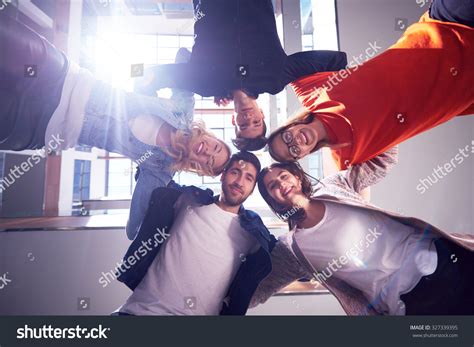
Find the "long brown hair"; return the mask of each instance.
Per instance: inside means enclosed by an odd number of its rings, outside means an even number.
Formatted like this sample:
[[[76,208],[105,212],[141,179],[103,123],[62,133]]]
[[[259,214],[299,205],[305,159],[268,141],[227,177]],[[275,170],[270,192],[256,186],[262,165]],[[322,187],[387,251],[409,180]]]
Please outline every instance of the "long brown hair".
[[[320,183],[323,184],[319,180],[306,173],[297,162],[287,162],[285,163],[274,163],[271,165],[262,169],[257,178],[258,189],[261,195],[272,211],[282,220],[289,223],[290,228],[294,227],[294,224],[303,220],[306,218],[306,214],[303,208],[299,206],[287,207],[289,206],[283,206],[273,199],[269,193],[264,183],[264,178],[271,170],[278,169],[282,169],[288,171],[300,180],[302,185],[302,193],[306,198],[311,199],[316,190],[316,186]],[[287,218],[284,216],[289,215]],[[288,211],[294,211],[291,213]]]

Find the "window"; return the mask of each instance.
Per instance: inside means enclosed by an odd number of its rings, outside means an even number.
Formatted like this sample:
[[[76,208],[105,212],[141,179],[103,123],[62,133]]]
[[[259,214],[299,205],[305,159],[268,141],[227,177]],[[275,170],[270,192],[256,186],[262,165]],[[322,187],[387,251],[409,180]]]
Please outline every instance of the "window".
[[[85,59],[93,62],[93,68],[97,77],[108,82],[119,88],[131,91],[133,87],[133,79],[130,74],[130,65],[135,64],[145,64],[143,65],[173,63],[177,50],[181,47],[191,49],[195,38],[191,35],[156,35],[116,32],[104,25],[98,24],[98,36],[86,36]],[[105,157],[99,159],[106,159],[105,180],[106,178],[105,196],[112,198],[118,198],[131,197],[135,186],[134,176],[136,169],[135,163],[129,159],[118,154],[110,153]],[[220,108],[215,105],[212,98],[205,98],[195,95],[196,102],[195,111],[195,120],[202,119],[208,128],[229,145],[233,153],[238,152],[230,142],[235,136],[234,127],[231,123],[233,107]],[[174,179],[178,184],[193,185],[203,188],[210,188],[216,193],[220,192],[220,178],[201,177],[193,173],[182,172],[175,175]],[[268,210],[266,204],[256,189],[255,191],[245,204],[247,208]],[[267,152],[260,151],[255,154],[261,159],[262,167],[269,165],[271,161]],[[278,103],[280,112],[279,117],[287,118],[285,113],[286,105],[284,100]],[[158,96],[166,98],[172,94],[169,89],[159,90]],[[259,99],[264,103],[266,96],[262,95]]]
[[[338,50],[337,30],[335,16],[336,16],[335,7],[335,2],[326,0],[300,0],[302,46],[302,50],[306,51],[322,49],[334,50]],[[323,177],[322,158],[322,152],[319,151],[308,156],[308,174],[319,179]],[[282,103],[283,99],[277,98],[279,112],[286,107]],[[278,123],[281,124],[281,116],[279,113],[278,117]]]
[[[195,38],[191,35],[160,35],[138,34],[127,34],[97,30],[102,34],[94,36],[87,36],[85,53],[88,58],[94,61],[94,69],[98,78],[105,80],[117,87],[129,91],[133,91],[133,79],[130,75],[130,68],[132,64],[140,64],[149,65],[173,63],[177,50],[181,47],[191,49]],[[134,178],[137,166],[131,159],[110,152],[106,158],[106,181],[105,196],[112,198],[124,198],[131,197],[136,184]],[[181,179],[186,179],[186,184],[203,185],[202,178],[192,174],[188,174]],[[159,92],[161,97],[169,97],[171,94],[169,89],[165,89]],[[212,104],[212,100],[201,101],[203,106],[208,107]]]
[[[133,192],[135,185],[135,180],[134,178],[137,165],[130,159],[115,154],[110,154],[110,159],[107,159],[107,177],[106,196],[110,198],[130,198]]]
[[[92,148],[88,146],[78,145],[77,145],[74,147],[76,151],[84,152],[89,153],[92,151]]]
[[[89,199],[90,193],[90,182],[91,166],[91,162],[87,160],[75,160],[74,167],[74,173],[73,196],[73,202],[80,202]]]
[[[192,35],[167,35],[135,34],[118,32],[104,26],[99,25],[96,35],[89,35],[84,38],[85,45],[82,59],[87,62],[92,62],[89,67],[94,70],[95,76],[100,79],[106,81],[119,88],[131,91],[133,88],[133,79],[131,76],[131,66],[135,64],[143,64],[145,67],[151,65],[174,63],[176,52],[181,47],[191,49],[193,44],[194,39]]]
[[[308,173],[312,176],[318,179],[322,179],[323,177],[322,164],[322,158],[321,151],[319,151],[319,152],[311,154],[308,158],[309,164],[309,171]]]

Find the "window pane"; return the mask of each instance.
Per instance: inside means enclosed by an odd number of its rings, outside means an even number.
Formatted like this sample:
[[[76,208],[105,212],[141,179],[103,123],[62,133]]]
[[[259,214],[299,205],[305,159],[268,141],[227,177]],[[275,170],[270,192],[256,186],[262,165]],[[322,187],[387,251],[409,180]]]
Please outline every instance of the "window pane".
[[[158,47],[158,58],[160,61],[161,64],[163,60],[171,63],[174,62],[178,49],[176,48],[164,48],[160,47],[159,49]]]
[[[133,164],[131,160],[125,158],[123,159],[117,159],[109,160],[108,185],[108,197],[119,198],[130,198],[132,191],[132,186],[134,179],[135,172]]]
[[[73,194],[73,201],[78,202],[89,199],[90,189],[90,168],[91,162],[83,160],[75,160],[74,165],[74,171]]]
[[[235,133],[235,129],[233,127],[231,128],[225,128],[225,141],[230,143],[232,139],[236,137]]]
[[[200,117],[205,123],[208,128],[223,128],[224,126],[224,115],[216,114],[204,114]]]
[[[178,48],[179,46],[179,39],[177,35],[158,35],[158,45],[160,48],[163,47],[173,47]]]
[[[190,51],[194,43],[194,37],[192,36],[181,36],[179,37],[180,43],[180,47],[184,47],[190,49]]]

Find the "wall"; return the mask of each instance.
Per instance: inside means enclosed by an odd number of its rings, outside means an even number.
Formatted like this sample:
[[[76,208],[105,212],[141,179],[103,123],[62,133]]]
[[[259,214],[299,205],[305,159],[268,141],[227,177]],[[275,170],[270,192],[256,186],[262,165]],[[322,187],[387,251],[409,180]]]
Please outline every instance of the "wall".
[[[0,232],[0,278],[6,273],[6,278],[11,281],[0,291],[0,315],[108,315],[122,305],[132,292],[120,282],[114,281],[104,287],[99,281],[102,273],[113,270],[121,260],[129,244],[124,230],[81,230],[74,231]],[[313,314],[344,314],[333,296],[324,295],[272,297],[267,303],[249,311],[249,314],[259,315],[274,314],[302,315]]]
[[[43,205],[45,169],[45,160],[38,155],[33,157],[25,152],[20,153],[9,152],[5,153],[4,168],[4,176],[11,185],[6,182],[3,183],[4,190],[2,196],[2,200],[0,216],[7,217],[26,217],[41,216],[43,212]]]
[[[0,277],[7,272],[7,278],[12,281],[4,288],[0,290],[0,315],[20,314],[37,315],[52,315],[109,314],[123,303],[130,292],[125,286],[116,281],[103,288],[99,282],[102,272],[112,271],[121,259],[129,243],[124,230],[83,230],[79,231],[45,231],[23,232],[0,232]],[[78,298],[89,298],[87,309],[81,309]]]

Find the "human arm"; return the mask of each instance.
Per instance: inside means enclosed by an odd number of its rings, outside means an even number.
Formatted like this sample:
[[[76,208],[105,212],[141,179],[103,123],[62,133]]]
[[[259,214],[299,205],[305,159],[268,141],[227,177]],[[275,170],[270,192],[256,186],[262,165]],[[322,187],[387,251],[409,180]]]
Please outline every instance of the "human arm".
[[[268,276],[260,283],[251,300],[249,307],[254,307],[265,302],[273,295],[291,283],[299,279],[307,276],[307,274],[296,258],[285,243],[279,240],[276,244],[271,253],[272,270]]]
[[[330,51],[320,50],[318,51],[313,51],[299,52],[288,56],[288,60],[285,68],[285,72],[290,78],[290,82],[294,81],[304,76],[310,75],[321,72],[332,71],[337,71],[343,69],[347,66],[347,58],[346,53],[338,51]]]
[[[398,162],[398,146],[395,146],[383,153],[365,162],[351,166],[347,169],[326,178],[322,181],[325,184],[337,183],[347,185],[352,190],[360,194],[364,189],[373,185],[381,181]]]
[[[167,182],[156,176],[148,167],[140,167],[140,173],[138,176],[137,182],[133,193],[129,215],[129,217],[126,228],[127,237],[132,240],[136,237],[148,210],[151,196],[154,189],[166,186]]]

